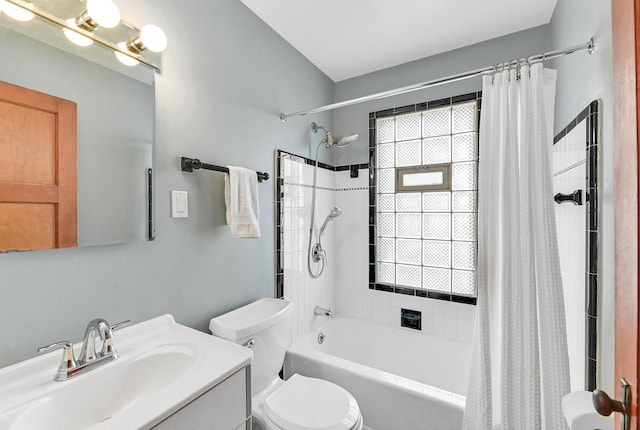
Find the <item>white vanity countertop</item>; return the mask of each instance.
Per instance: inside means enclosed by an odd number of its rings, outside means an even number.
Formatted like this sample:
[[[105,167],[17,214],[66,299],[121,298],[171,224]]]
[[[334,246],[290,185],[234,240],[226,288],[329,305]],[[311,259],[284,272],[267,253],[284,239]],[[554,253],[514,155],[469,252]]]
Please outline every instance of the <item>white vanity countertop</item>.
[[[88,372],[60,382],[53,380],[63,352],[56,351],[0,369],[0,429],[23,430],[48,428],[118,430],[148,428],[158,423],[236,372],[251,363],[252,351],[246,348],[176,323],[171,315],[165,315],[116,331],[114,335],[114,345],[120,356],[115,360]]]

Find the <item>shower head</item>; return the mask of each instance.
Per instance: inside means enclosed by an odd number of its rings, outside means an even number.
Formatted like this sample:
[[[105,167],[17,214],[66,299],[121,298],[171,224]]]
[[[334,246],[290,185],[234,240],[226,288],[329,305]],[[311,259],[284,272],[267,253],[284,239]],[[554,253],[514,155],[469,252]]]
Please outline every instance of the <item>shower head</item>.
[[[336,218],[340,215],[341,215],[343,211],[341,209],[337,207],[333,207],[329,215],[330,218],[332,219]]]
[[[340,215],[341,215],[343,211],[339,208],[337,207],[333,207],[331,211],[326,218],[320,230],[319,238],[320,237],[321,237],[329,221],[330,221],[336,218]]]
[[[345,147],[349,145],[357,140],[359,136],[356,132],[345,136],[337,140],[333,137],[330,131],[324,127],[312,122],[311,128],[314,133],[318,133],[318,130],[323,130],[325,133],[325,139],[322,141],[326,144],[326,148],[330,148],[334,145],[341,147]]]
[[[356,133],[352,133],[341,138],[336,144],[339,147],[345,147],[356,141],[359,137],[360,136]]]

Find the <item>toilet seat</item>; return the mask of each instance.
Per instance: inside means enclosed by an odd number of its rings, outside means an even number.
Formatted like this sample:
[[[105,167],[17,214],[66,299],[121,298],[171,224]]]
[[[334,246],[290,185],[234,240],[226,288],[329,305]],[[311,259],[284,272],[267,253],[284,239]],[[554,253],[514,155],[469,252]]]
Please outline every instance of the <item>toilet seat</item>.
[[[351,394],[341,387],[327,381],[294,374],[291,378],[282,384],[274,393],[267,397],[264,403],[264,408],[267,418],[279,428],[289,430],[349,430],[361,427],[361,420],[360,411],[356,400]]]

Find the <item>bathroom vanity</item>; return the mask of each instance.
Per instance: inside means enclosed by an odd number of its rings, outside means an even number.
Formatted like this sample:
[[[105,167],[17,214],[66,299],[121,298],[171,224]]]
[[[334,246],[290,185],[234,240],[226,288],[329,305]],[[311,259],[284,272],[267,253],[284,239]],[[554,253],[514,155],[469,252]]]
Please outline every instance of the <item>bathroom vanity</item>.
[[[249,380],[250,382],[250,366],[240,370],[182,408],[152,429],[156,430],[195,429],[220,430],[251,430],[251,410]]]
[[[0,370],[0,428],[11,430],[32,430],[45,428],[70,430],[91,429],[95,430],[118,429],[176,429],[180,428],[226,430],[250,429],[251,421],[250,368],[252,353],[249,349],[217,338],[176,323],[171,315],[165,315],[116,331],[111,342],[117,351],[117,358],[88,371],[71,375],[65,380],[54,380],[61,365],[62,351],[56,351],[10,366]],[[82,345],[74,346],[74,355],[78,358]],[[70,351],[66,351],[65,359],[70,356]]]

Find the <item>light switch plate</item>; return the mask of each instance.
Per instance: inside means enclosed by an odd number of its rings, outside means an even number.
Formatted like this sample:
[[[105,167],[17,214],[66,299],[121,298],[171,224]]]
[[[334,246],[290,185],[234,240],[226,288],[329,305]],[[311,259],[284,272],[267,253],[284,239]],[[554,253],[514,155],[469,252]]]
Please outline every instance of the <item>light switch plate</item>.
[[[188,217],[188,191],[175,191],[171,190],[171,218],[184,218]]]

